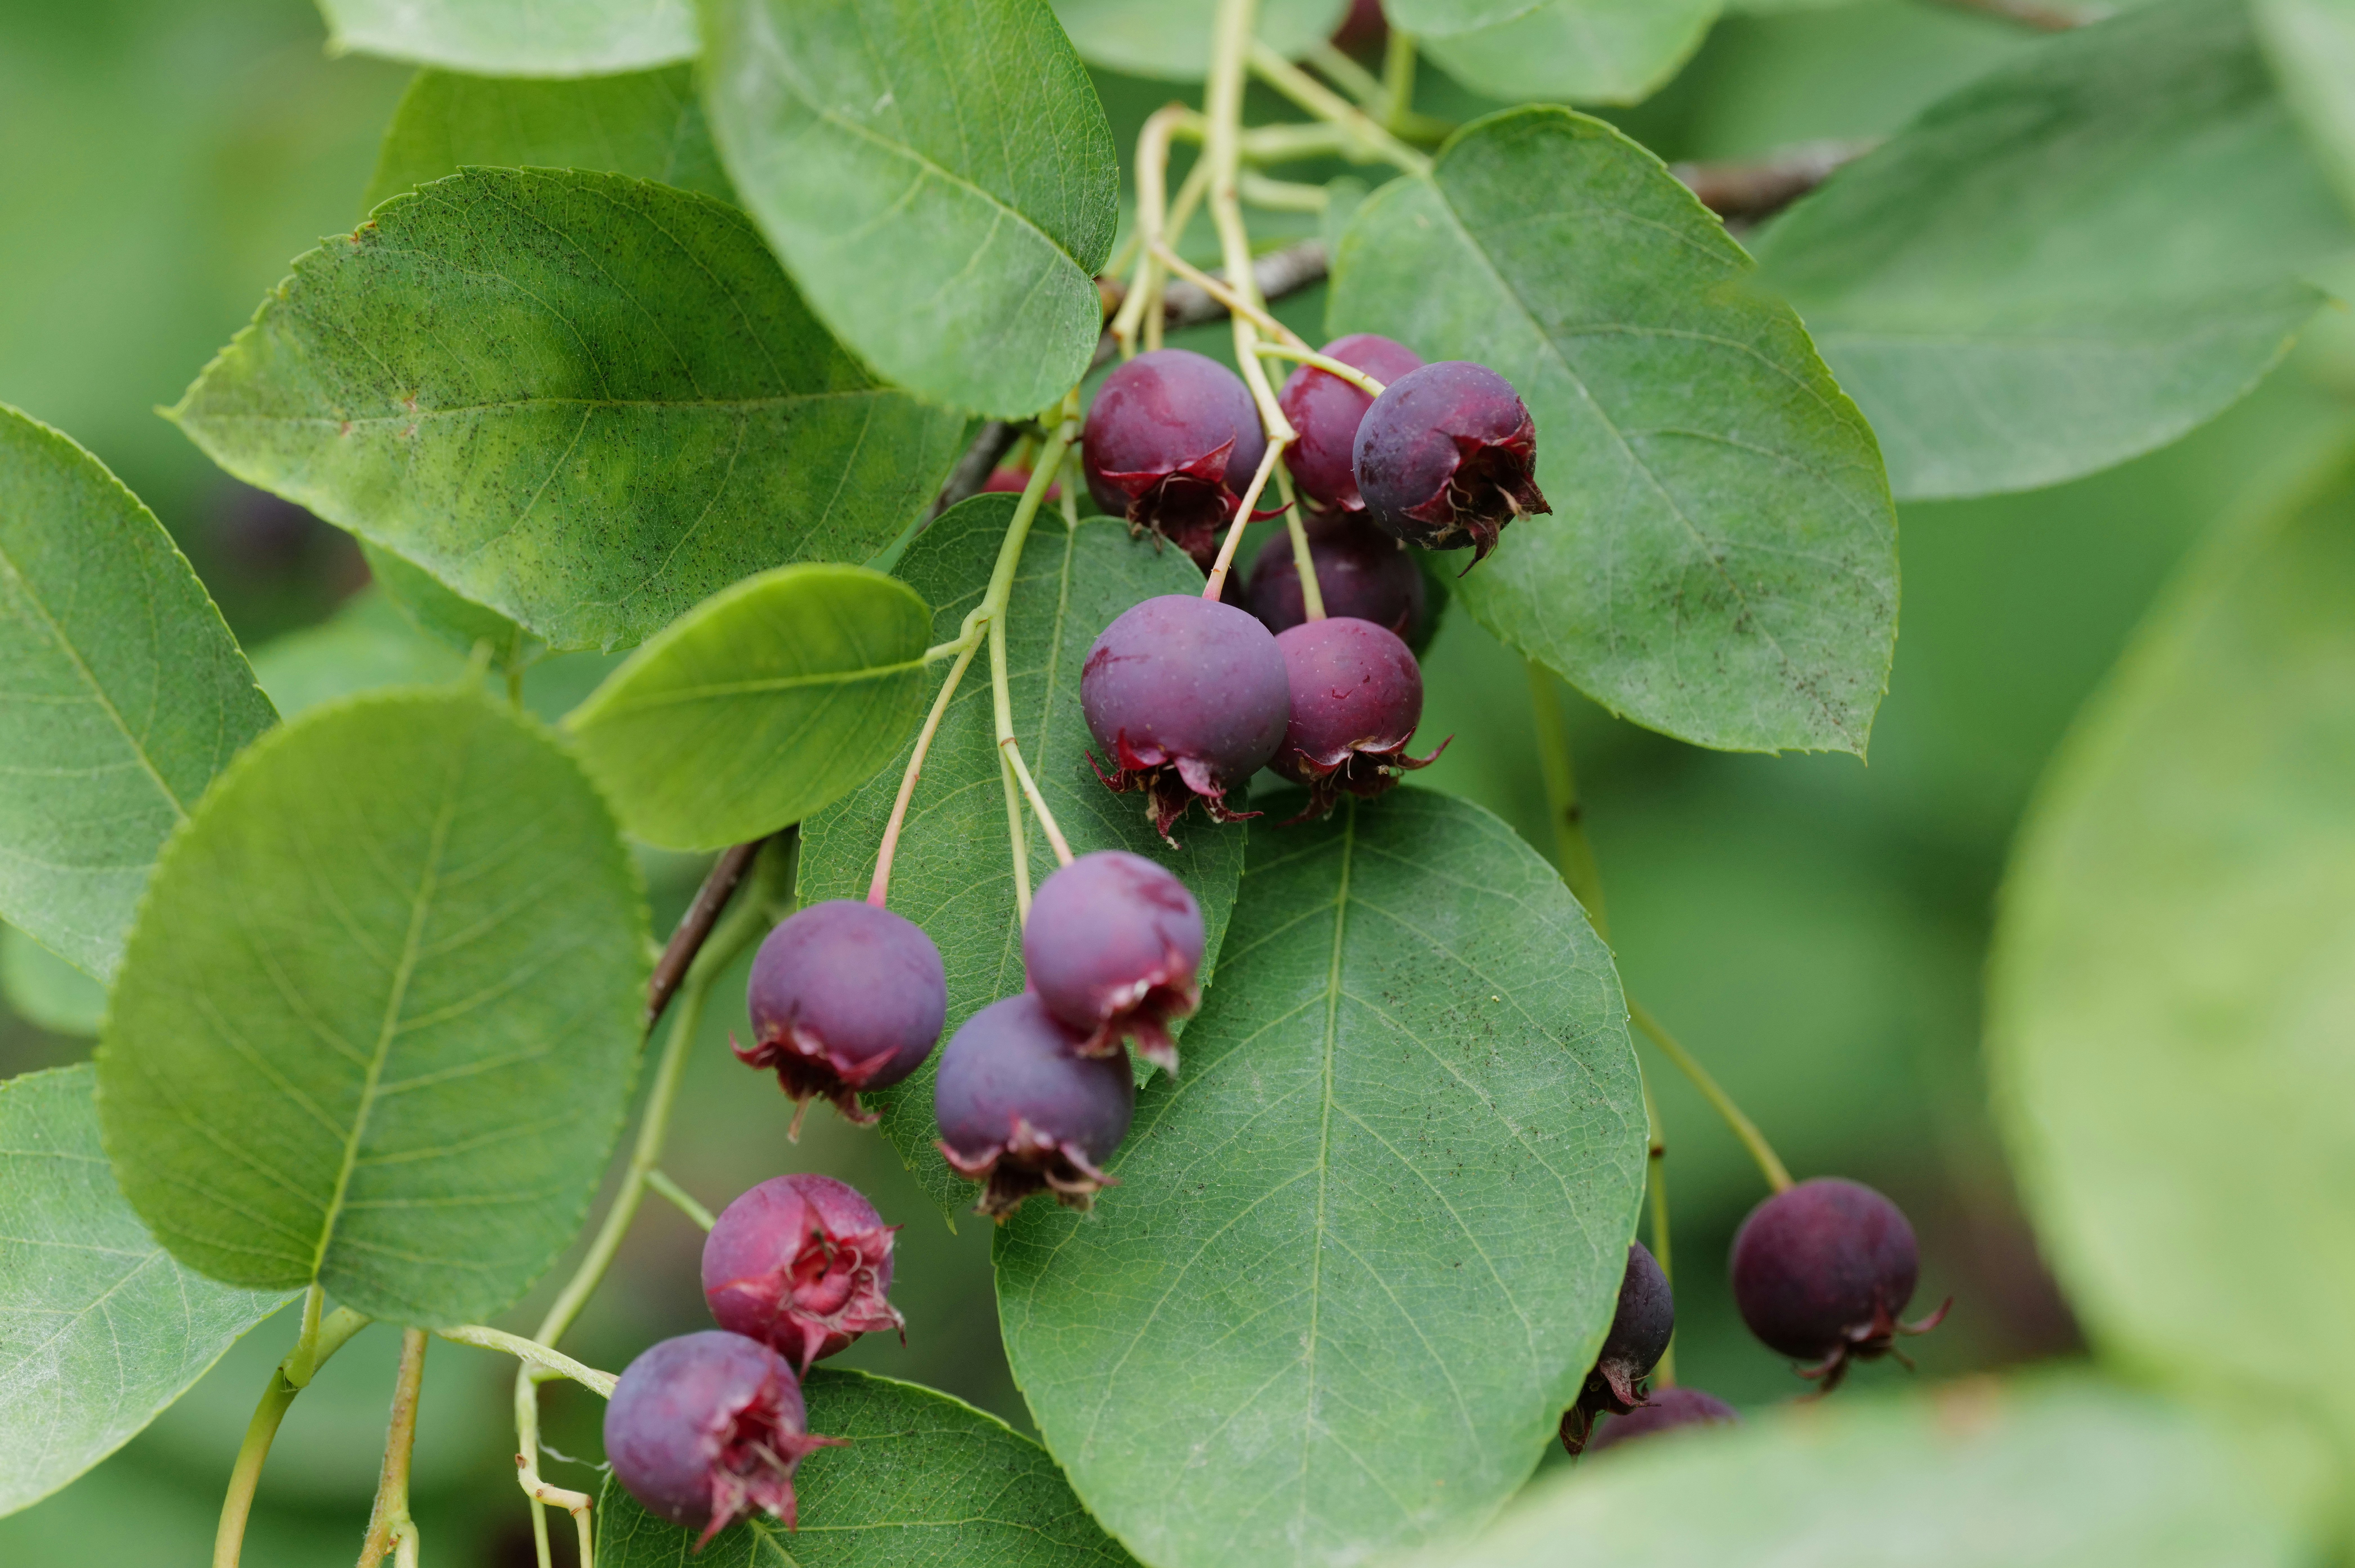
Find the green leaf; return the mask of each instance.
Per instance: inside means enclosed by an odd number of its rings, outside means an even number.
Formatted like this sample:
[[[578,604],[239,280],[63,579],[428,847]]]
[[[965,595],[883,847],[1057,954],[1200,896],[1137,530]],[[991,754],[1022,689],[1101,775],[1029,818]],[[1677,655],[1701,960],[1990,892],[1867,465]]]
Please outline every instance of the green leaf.
[[[1526,15],[1546,4],[1546,0],[1384,0],[1383,14],[1389,24],[1414,35],[1419,44],[1433,37],[1458,34],[1488,27]]]
[[[256,676],[280,713],[289,719],[329,702],[390,685],[457,684],[467,676],[468,662],[443,642],[423,634],[379,588],[369,588],[354,597],[324,623],[282,634],[257,649],[252,658]]]
[[[493,659],[502,666],[522,664],[541,646],[524,629],[498,612],[460,596],[423,568],[375,544],[363,540],[360,548],[377,588],[413,628],[450,648],[469,655],[477,645],[487,645]]]
[[[955,1399],[918,1385],[861,1373],[820,1369],[804,1383],[811,1432],[851,1438],[846,1447],[821,1449],[804,1461],[795,1477],[800,1530],[792,1535],[762,1514],[721,1533],[698,1555],[693,1550],[697,1535],[652,1517],[617,1483],[608,1478],[599,1507],[598,1561],[613,1568],[902,1568],[916,1564],[987,1564],[992,1568],[1126,1568],[1134,1563],[1090,1517],[1043,1450],[995,1418]]]
[[[566,720],[584,766],[614,804],[627,832],[649,842],[677,849],[714,849],[760,837],[804,819],[858,787],[904,747],[932,685],[922,660],[932,619],[923,601],[901,581],[859,567],[804,566],[765,573],[717,595],[641,648]]]
[[[1103,627],[1129,606],[1159,594],[1200,592],[1202,576],[1183,555],[1133,538],[1117,520],[1088,519],[1071,531],[1059,515],[1041,512],[1025,546],[1006,613],[1011,705],[1024,757],[1076,853],[1117,848],[1149,856],[1178,874],[1202,906],[1208,938],[1206,969],[1215,965],[1243,859],[1243,826],[1215,826],[1191,815],[1178,831],[1185,847],[1172,851],[1153,831],[1137,795],[1113,795],[1096,777],[1087,754],[1093,745],[1078,705],[1078,675],[1088,650]],[[948,1033],[981,1007],[1022,989],[1024,975],[986,652],[967,670],[930,750],[894,859],[890,907],[922,926],[943,951],[949,985]],[[996,493],[961,503],[914,541],[895,571],[932,606],[932,639],[948,641],[980,599],[1018,498]],[[864,897],[912,741],[861,789],[805,824],[799,876],[805,899]],[[945,1207],[968,1208],[977,1190],[952,1173],[934,1148],[932,1063],[902,1085],[867,1097],[882,1114],[882,1128],[932,1196]],[[1045,836],[1026,823],[1034,887],[1056,868]],[[947,673],[943,662],[923,683],[928,704]]]
[[[630,175],[695,191],[731,204],[736,199],[712,145],[691,67],[681,65],[662,69],[569,81],[538,81],[431,70],[420,72],[404,95],[384,142],[365,202],[367,207],[470,166],[580,168]]]
[[[1757,248],[1767,281],[1796,305],[1837,375],[1873,420],[1901,498],[1958,496],[2044,486],[2104,468],[2172,440],[2236,401],[2274,365],[2318,302],[2299,274],[2355,246],[2355,236],[2279,102],[2238,0],[2172,0],[2060,37],[1950,96],[1772,227]]]
[[[360,229],[306,255],[173,411],[183,428],[218,463],[419,564],[464,597],[499,610],[559,648],[637,642],[712,593],[760,569],[801,559],[864,559],[895,537],[932,495],[961,450],[966,421],[876,382],[815,323],[743,216],[710,199],[623,175],[475,168],[387,204]]]
[[[2319,1560],[2318,1455],[2287,1421],[2252,1443],[2238,1425],[2081,1375],[1952,1384],[1923,1395],[1848,1395],[1819,1408],[1760,1414],[1747,1429],[1673,1435],[1602,1455],[1540,1483],[1478,1544],[1421,1560],[1426,1568],[1556,1568],[1572,1541],[1580,1560],[1625,1568],[1721,1568],[1727,1563],[1801,1563],[1816,1568],[2084,1568],[2104,1563],[2148,1568],[2293,1568]]]
[[[518,1298],[576,1232],[619,1131],[638,1052],[648,936],[638,881],[598,793],[543,728],[472,694],[409,691],[315,709],[249,749],[166,848],[130,940],[97,1057],[105,1144],[132,1203],[180,1260],[229,1283],[282,1289],[317,1281],[355,1309],[400,1323],[436,1325],[487,1319]]]
[[[999,1232],[996,1252],[1001,1319],[1011,1365],[1046,1441],[1099,1520],[1156,1568],[1357,1563],[1483,1523],[1527,1478],[1592,1362],[1614,1311],[1645,1177],[1647,1127],[1620,987],[1608,952],[1550,865],[1485,810],[1450,797],[1403,788],[1308,826],[1258,826],[1218,981],[1186,1037],[1185,1077],[1150,1083],[1092,1216],[1033,1202]]]
[[[364,53],[491,77],[579,77],[634,70],[691,58],[698,52],[692,0],[570,0],[552,5],[534,0],[318,0],[330,29],[330,51]]]
[[[105,1006],[106,988],[16,927],[0,926],[0,999],[20,1019],[56,1034],[94,1036]]]
[[[2096,1339],[2175,1377],[2318,1407],[2355,1433],[2355,1344],[2346,1333],[2346,1258],[2355,1255],[2355,1189],[2344,1179],[2347,1150],[2355,1144],[2355,800],[2346,789],[2355,740],[2355,474],[2298,511],[2195,561],[2056,757],[2016,852],[2001,907],[1990,977],[1989,1036],[2000,1110],[2043,1246]]]
[[[2286,101],[2306,128],[2311,146],[2337,183],[2343,199],[2355,204],[2355,0],[2255,0],[2254,10],[2259,32]]]
[[[1555,101],[1608,104],[1639,103],[1676,74],[1699,48],[1720,11],[1720,0],[1551,0],[1488,25],[1419,40],[1434,63],[1465,87],[1491,99]],[[1465,10],[1508,10],[1503,6],[1474,6]]]
[[[0,1515],[10,1514],[62,1487],[119,1447],[198,1379],[235,1340],[284,1303],[284,1294],[229,1288],[187,1271],[157,1245],[124,1201],[101,1153],[91,1068],[80,1065],[0,1081]]]
[[[1835,748],[1862,753],[1893,654],[1898,579],[1894,514],[1870,429],[1826,372],[1794,313],[1753,291],[1751,264],[1712,216],[1649,154],[1600,122],[1560,109],[1529,107],[1476,122],[1444,148],[1432,177],[1394,180],[1360,207],[1336,258],[1328,330],[1382,332],[1431,358],[1477,360],[1513,381],[1537,421],[1540,483],[1555,512],[1508,525],[1495,555],[1459,581],[1462,601],[1484,625],[1617,713],[1683,739],[1728,749]]]
[[[816,311],[850,347],[889,378],[927,397],[986,413],[1021,418],[1050,406],[1085,373],[1103,323],[1094,272],[1108,257],[1117,217],[1118,164],[1107,121],[1085,70],[1042,0],[707,0],[708,95],[713,129],[737,189]]]
[[[1053,0],[1053,9],[1081,56],[1092,64],[1126,74],[1167,80],[1197,81],[1207,76],[1211,34],[1218,0]],[[1255,36],[1288,58],[1298,58],[1334,33],[1348,14],[1349,0],[1260,0]]]
[[[276,716],[206,591],[155,516],[92,456],[59,432],[0,405],[0,916],[101,980],[112,974],[138,898],[160,846],[230,758]]]

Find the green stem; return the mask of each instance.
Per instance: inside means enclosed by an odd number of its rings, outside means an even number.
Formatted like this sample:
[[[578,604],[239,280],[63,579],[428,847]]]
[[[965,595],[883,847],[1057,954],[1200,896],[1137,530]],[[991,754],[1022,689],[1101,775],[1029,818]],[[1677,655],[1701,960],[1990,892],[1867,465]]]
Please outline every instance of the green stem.
[[[617,1381],[616,1375],[591,1368],[543,1343],[483,1325],[464,1325],[453,1328],[432,1330],[436,1336],[453,1342],[509,1354],[547,1374],[570,1379],[609,1399]]]
[[[1666,1030],[1647,1010],[1631,997],[1627,1000],[1631,1016],[1637,1026],[1686,1076],[1712,1106],[1746,1148],[1770,1186],[1777,1193],[1793,1186],[1792,1177],[1758,1128],[1707,1072]]]
[[[1334,124],[1369,153],[1411,175],[1427,176],[1432,171],[1432,160],[1401,141],[1362,111],[1266,46],[1254,40],[1249,44],[1248,56],[1251,71],[1314,116]]]
[[[1303,599],[1305,619],[1321,621],[1327,614],[1311,548],[1292,480],[1286,468],[1279,466],[1275,475],[1284,504],[1286,527]]]
[[[716,1215],[665,1172],[657,1169],[647,1171],[646,1181],[649,1188],[671,1202],[707,1233],[715,1226]]]
[[[235,1458],[218,1524],[212,1560],[213,1568],[237,1568],[241,1552],[242,1538],[262,1467],[278,1428],[294,1398],[331,1356],[371,1320],[366,1316],[341,1307],[321,1318],[317,1307],[320,1291],[314,1284],[305,1305],[304,1328],[295,1348],[272,1372]]]
[[[1387,115],[1390,100],[1389,91],[1383,79],[1328,41],[1320,41],[1305,56],[1308,62],[1352,97],[1369,112]]]
[[[1649,1131],[1646,1173],[1647,1198],[1652,1233],[1651,1250],[1665,1280],[1674,1286],[1669,1210],[1665,1189],[1665,1163],[1667,1153],[1664,1127],[1647,1077],[1643,1082],[1643,1096]],[[1654,1371],[1653,1381],[1662,1388],[1675,1384],[1673,1332]]]
[[[1241,198],[1249,205],[1269,210],[1320,215],[1329,209],[1332,195],[1324,185],[1278,180],[1244,170],[1239,174],[1238,188]]]
[[[1551,674],[1534,660],[1527,663],[1532,702],[1533,727],[1556,843],[1560,872],[1596,930],[1608,942],[1609,931],[1599,867],[1582,824],[1583,811],[1578,798],[1575,772],[1561,707]]]
[[[357,1568],[376,1568],[388,1552],[398,1549],[402,1564],[415,1562],[418,1531],[409,1510],[409,1483],[427,1336],[423,1330],[405,1329],[380,1476],[370,1521]]]
[[[1314,350],[1282,343],[1262,341],[1255,344],[1254,352],[1263,356],[1282,358],[1310,366],[1348,382],[1372,397],[1380,397],[1386,386],[1359,368]]]
[[[1415,38],[1405,31],[1393,27],[1386,41],[1381,83],[1384,103],[1383,121],[1390,129],[1402,133],[1415,119],[1412,104],[1418,55]]]

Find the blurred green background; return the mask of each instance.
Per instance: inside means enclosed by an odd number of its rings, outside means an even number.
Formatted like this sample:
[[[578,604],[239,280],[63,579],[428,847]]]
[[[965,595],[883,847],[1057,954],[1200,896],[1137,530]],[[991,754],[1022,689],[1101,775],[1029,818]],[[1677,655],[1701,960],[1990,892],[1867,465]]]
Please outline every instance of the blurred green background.
[[[2355,338],[2343,317],[2321,327],[2248,402],[2177,447],[2069,486],[2022,496],[1904,509],[1900,656],[1866,766],[1850,758],[1712,755],[1635,729],[1564,694],[1623,974],[1762,1123],[1796,1173],[1847,1172],[1903,1202],[1923,1234],[1923,1305],[1955,1295],[1950,1325],[1913,1347],[1926,1376],[2072,1353],[2077,1334],[2019,1215],[1987,1124],[1977,1053],[1980,969],[2006,845],[2045,758],[2190,545],[2222,520],[2285,495],[2355,439]],[[0,397],[82,440],[150,503],[183,545],[286,708],[319,694],[321,670],[367,668],[376,680],[452,677],[461,664],[360,592],[367,572],[344,535],[218,474],[153,408],[173,400],[303,249],[353,222],[405,69],[326,55],[308,0],[0,0]],[[742,1032],[741,980],[723,983],[688,1079],[669,1172],[712,1206],[784,1170],[827,1170],[867,1190],[902,1230],[897,1287],[909,1337],[861,1342],[847,1362],[938,1384],[1028,1426],[996,1339],[985,1225],[932,1212],[881,1142],[820,1112],[798,1147],[784,1140],[788,1107],[728,1056],[729,1029]],[[1819,137],[1870,137],[2030,39],[2000,23],[1916,0],[1727,18],[1677,81],[1620,122],[1668,158],[1743,156]],[[62,1494],[0,1524],[0,1560],[16,1568],[202,1562],[243,1421],[293,1327],[267,1324],[126,1451]],[[1686,1086],[1650,1055],[1669,1145],[1682,1379],[1753,1406],[1803,1392],[1784,1365],[1741,1333],[1723,1287],[1726,1243],[1762,1187],[1739,1148]],[[270,1462],[245,1560],[259,1568],[343,1563],[356,1548],[374,1481],[397,1336],[369,1330],[295,1405]],[[430,1356],[418,1453],[418,1513],[433,1559],[449,1565],[529,1563],[529,1538],[509,1471],[506,1361],[438,1342]],[[1420,782],[1480,799],[1551,853],[1521,665],[1465,617],[1451,613],[1427,657],[1426,739],[1456,738]],[[703,1324],[694,1226],[655,1202],[568,1349],[614,1368],[653,1339]],[[0,1075],[81,1058],[92,989],[17,939],[0,948],[27,1015],[0,1015]],[[595,1400],[559,1383],[548,1392],[549,1444],[587,1462],[597,1454]],[[702,869],[689,858],[647,855],[658,925],[673,920]],[[598,671],[578,656],[534,671],[534,703],[561,712]],[[1099,77],[1123,143],[1169,87]],[[1486,108],[1426,69],[1422,108],[1462,119]],[[1322,301],[1312,292],[1281,313],[1314,335]],[[552,1462],[551,1479],[593,1490],[591,1469]],[[1268,238],[1313,230],[1314,219],[1274,217]],[[1179,340],[1223,355],[1218,329]],[[1859,1382],[1908,1375],[1882,1361]]]

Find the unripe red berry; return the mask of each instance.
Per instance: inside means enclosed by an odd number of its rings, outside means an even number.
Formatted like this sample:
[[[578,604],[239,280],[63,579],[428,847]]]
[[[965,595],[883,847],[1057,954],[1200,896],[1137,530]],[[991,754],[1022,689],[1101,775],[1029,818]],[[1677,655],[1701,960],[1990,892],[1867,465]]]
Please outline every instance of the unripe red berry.
[[[1911,1300],[1917,1282],[1918,1254],[1914,1233],[1898,1205],[1867,1186],[1840,1179],[1824,1178],[1801,1182],[1764,1201],[1747,1217],[1733,1241],[1730,1273],[1737,1306],[1750,1330],[1769,1347],[1797,1361],[1812,1362],[1800,1375],[1821,1380],[1825,1393],[1837,1386],[1850,1363],[1892,1352],[1895,1336],[1926,1332],[1945,1318],[1945,1305],[1919,1323],[1903,1323],[1898,1316]]]
[[[763,941],[752,967],[747,1000],[755,1043],[736,1052],[746,1065],[776,1071],[781,1086],[795,1101],[794,1132],[809,1100],[823,1097],[856,1124],[877,1119],[859,1104],[858,1092],[898,1084],[922,1065],[938,1040],[946,1017],[945,972],[938,949],[922,929],[900,916],[864,903],[837,899],[805,907],[777,926]]]
[[[1369,516],[1397,537],[1434,550],[1473,545],[1476,563],[1495,547],[1501,528],[1517,517],[1551,510],[1534,482],[1535,429],[1529,414],[1509,383],[1487,367],[1466,362],[1440,362],[1414,370],[1390,383],[1359,424],[1354,451],[1355,474]]]
[[[1604,1412],[1624,1414],[1646,1404],[1643,1382],[1666,1351],[1675,1329],[1674,1294],[1649,1249],[1639,1242],[1631,1244],[1613,1320],[1576,1403],[1561,1418],[1561,1437],[1566,1450],[1574,1455],[1582,1450],[1596,1414]]]
[[[1294,626],[1275,639],[1287,670],[1291,714],[1284,745],[1270,764],[1280,776],[1307,788],[1310,797],[1303,816],[1329,813],[1343,790],[1363,797],[1376,796],[1391,787],[1403,771],[1426,767],[1439,753],[1416,758],[1405,753],[1422,712],[1423,691],[1419,667],[1401,639],[1366,620],[1334,618]]]
[[[1128,1038],[1145,1059],[1174,1075],[1178,1061],[1167,1022],[1189,1015],[1199,1002],[1199,972],[1205,950],[1205,929],[1200,908],[1177,875],[1142,855],[1105,850],[1081,856],[1050,875],[1038,890],[1022,938],[1028,986],[1060,1022],[1084,1035],[1077,1049],[1088,1055],[1114,1055]]]
[[[1356,432],[1373,399],[1371,395],[1332,373],[1304,363],[1292,373],[1279,393],[1278,405],[1300,438],[1284,454],[1284,461],[1298,489],[1320,503],[1351,512],[1363,509],[1354,471]],[[1326,356],[1364,372],[1375,381],[1391,384],[1423,366],[1422,358],[1401,344],[1377,334],[1358,333],[1333,341],[1320,351]]]
[[[1185,550],[1208,572],[1219,548],[1220,535],[1265,453],[1265,437],[1252,396],[1241,378],[1218,362],[1187,350],[1164,349],[1146,353],[1119,366],[1107,376],[1088,413],[1082,440],[1082,466],[1092,497],[1106,514],[1125,518],[1135,532],[1150,529]]]
[[[1680,1386],[1654,1391],[1645,1404],[1601,1422],[1585,1446],[1593,1454],[1637,1438],[1688,1427],[1740,1424],[1740,1414],[1724,1402],[1700,1390]]]
[[[889,1303],[894,1234],[863,1196],[842,1181],[816,1174],[788,1174],[763,1181],[742,1193],[718,1216],[702,1251],[701,1274],[706,1300],[720,1328],[761,1340],[786,1356],[801,1372],[816,1360],[837,1353],[865,1331],[904,1330],[904,1319]]]
[[[1096,765],[1106,784],[1115,791],[1144,790],[1156,828],[1165,838],[1188,805],[1199,800],[1215,821],[1237,821],[1249,814],[1229,810],[1223,797],[1266,764],[1283,742],[1289,715],[1289,682],[1284,656],[1265,627],[1247,612],[1192,595],[1167,595],[1146,600],[1117,617],[1095,641],[1081,670],[1081,705],[1092,735],[1105,755]],[[1102,775],[1106,760],[1115,771]]]
[[[1003,1220],[1031,1195],[1050,1190],[1064,1206],[1086,1209],[1094,1192],[1113,1181],[1100,1168],[1124,1139],[1134,1109],[1135,1086],[1127,1054],[1090,1057],[1078,1050],[1085,1036],[1057,1020],[1035,993],[1028,991],[985,1007],[961,1027],[943,1052],[935,1083],[935,1117],[942,1137],[937,1145],[951,1166],[966,1179],[986,1183],[977,1212]]]
[[[1303,524],[1327,616],[1362,620],[1384,627],[1416,649],[1429,636],[1428,588],[1422,567],[1401,542],[1366,522],[1361,514],[1310,513]],[[1247,597],[1241,602],[1273,632],[1281,633],[1308,620],[1289,531],[1278,530],[1262,546],[1251,572]]]
[[[801,1388],[791,1366],[771,1348],[741,1335],[709,1330],[661,1341],[637,1357],[623,1372],[604,1414],[604,1445],[614,1476],[649,1511],[678,1526],[701,1530],[698,1551],[721,1531],[756,1510],[765,1510],[793,1530],[797,1524],[793,1473],[806,1454],[844,1440],[809,1436]]]

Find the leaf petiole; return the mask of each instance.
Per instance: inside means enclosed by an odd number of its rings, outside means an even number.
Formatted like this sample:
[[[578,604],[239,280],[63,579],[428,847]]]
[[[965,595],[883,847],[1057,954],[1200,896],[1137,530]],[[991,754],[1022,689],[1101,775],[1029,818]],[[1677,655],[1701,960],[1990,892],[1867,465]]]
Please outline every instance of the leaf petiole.
[[[295,1347],[273,1372],[252,1417],[235,1459],[218,1529],[212,1560],[213,1568],[237,1568],[241,1552],[242,1539],[260,1475],[277,1430],[294,1398],[329,1358],[372,1319],[344,1307],[321,1316],[322,1289],[314,1283],[306,1298],[304,1325]]]
[[[433,1330],[434,1336],[454,1342],[513,1355],[524,1362],[536,1382],[562,1376],[610,1399],[617,1381],[617,1375],[591,1368],[545,1344],[486,1326],[463,1325],[453,1328]]]
[[[1282,358],[1310,366],[1348,382],[1371,397],[1380,397],[1385,389],[1385,385],[1358,368],[1321,353],[1288,344],[1261,342],[1255,345],[1254,352],[1263,356]]]
[[[376,1568],[389,1550],[396,1552],[397,1568],[415,1568],[419,1547],[419,1532],[409,1510],[409,1483],[427,1337],[424,1330],[405,1329],[379,1481],[357,1568]]]

